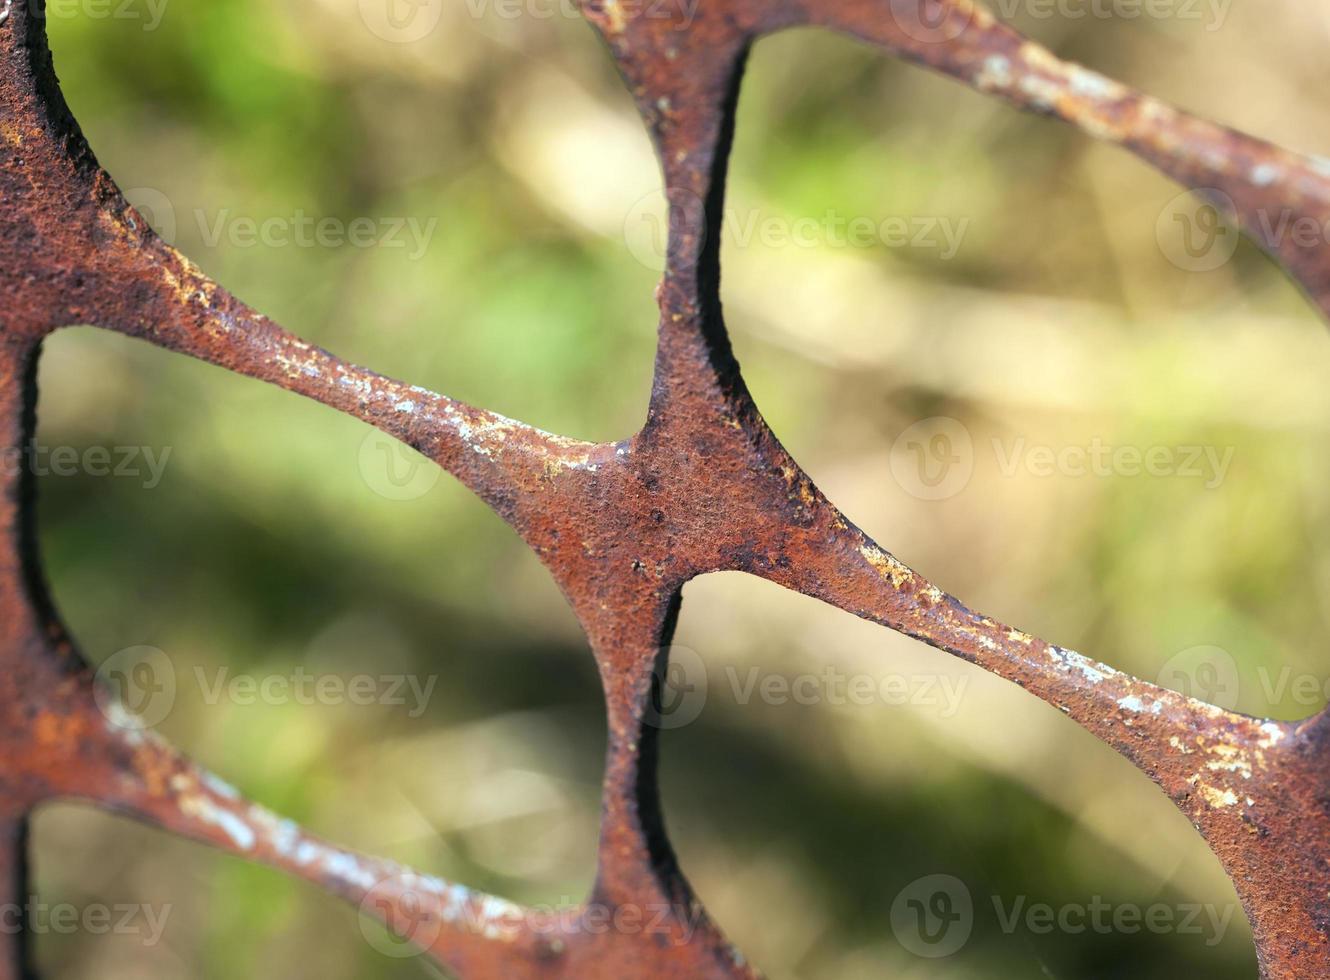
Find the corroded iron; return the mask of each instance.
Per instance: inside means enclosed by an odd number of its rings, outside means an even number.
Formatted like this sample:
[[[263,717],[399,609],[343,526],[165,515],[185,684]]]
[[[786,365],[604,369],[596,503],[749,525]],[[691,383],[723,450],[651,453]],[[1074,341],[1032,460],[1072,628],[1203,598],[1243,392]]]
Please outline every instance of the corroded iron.
[[[659,290],[659,345],[648,417],[640,433],[619,444],[590,444],[562,438],[351,365],[294,337],[223,289],[155,235],[98,165],[61,97],[45,36],[41,1],[12,5],[0,32],[0,447],[17,450],[34,437],[36,365],[44,336],[62,325],[89,324],[123,333],[304,395],[368,422],[438,462],[499,513],[540,556],[583,624],[603,680],[609,728],[598,873],[593,893],[577,913],[550,920],[501,900],[317,840],[239,794],[156,737],[97,709],[97,681],[53,610],[34,545],[29,475],[0,476],[0,900],[23,905],[26,823],[35,806],[51,799],[81,799],[296,875],[362,906],[462,978],[750,977],[757,975],[699,908],[664,835],[655,779],[657,732],[646,719],[687,580],[710,571],[737,570],[764,577],[967,659],[1028,689],[1112,746],[1155,781],[1198,828],[1233,880],[1254,929],[1262,976],[1276,980],[1330,977],[1330,718],[1325,712],[1296,725],[1247,717],[1163,689],[979,615],[930,584],[855,527],[820,493],[768,428],[746,389],[726,338],[719,300],[719,221],[737,94],[747,51],[758,36],[796,25],[817,25],[851,35],[1126,148],[1218,203],[1256,237],[1270,214],[1330,220],[1330,165],[1204,121],[1053,56],[966,0],[705,0],[687,17],[664,6],[583,0],[584,14],[608,43],[655,141],[671,206],[667,269]],[[1258,240],[1330,314],[1330,267],[1325,246]],[[0,980],[24,975],[24,942],[4,935]]]

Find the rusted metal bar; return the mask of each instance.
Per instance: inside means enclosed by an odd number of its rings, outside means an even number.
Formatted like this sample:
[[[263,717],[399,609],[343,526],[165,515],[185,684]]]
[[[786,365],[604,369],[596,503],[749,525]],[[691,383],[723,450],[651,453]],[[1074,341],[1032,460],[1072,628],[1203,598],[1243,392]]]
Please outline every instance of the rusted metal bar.
[[[459,478],[517,530],[556,579],[586,631],[605,689],[609,728],[597,881],[581,914],[543,923],[532,911],[321,842],[256,805],[154,737],[97,710],[95,680],[53,611],[31,533],[31,487],[19,473],[0,479],[0,882],[22,895],[22,820],[41,801],[71,797],[127,812],[151,824],[287,871],[356,903],[463,977],[748,977],[757,975],[702,911],[674,857],[664,830],[655,779],[657,731],[648,724],[650,701],[687,581],[708,571],[737,570],[763,577],[956,654],[1022,686],[1107,742],[1158,783],[1201,832],[1233,879],[1255,931],[1262,976],[1277,980],[1330,976],[1330,818],[1325,811],[1328,716],[1291,724],[1246,717],[1165,690],[970,611],[865,536],[826,499],[778,442],[749,395],[728,344],[719,301],[719,220],[738,89],[748,48],[761,35],[803,23],[842,31],[1129,149],[1186,185],[1211,196],[1254,232],[1267,212],[1330,218],[1330,165],[1206,122],[1055,57],[964,0],[714,0],[689,18],[649,17],[608,0],[586,0],[583,11],[608,42],[656,143],[672,208],[655,378],[644,429],[621,444],[590,444],[558,437],[351,365],[292,336],[217,285],[155,235],[97,164],[59,94],[38,4],[12,7],[0,35],[0,447],[21,448],[34,433],[35,366],[43,337],[64,324],[87,323],[124,333],[305,395],[370,423],[413,446]],[[1320,245],[1260,241],[1330,314],[1330,267]],[[661,932],[593,929],[593,915],[626,910],[663,912]],[[0,959],[0,980],[20,975],[21,947],[12,937]]]

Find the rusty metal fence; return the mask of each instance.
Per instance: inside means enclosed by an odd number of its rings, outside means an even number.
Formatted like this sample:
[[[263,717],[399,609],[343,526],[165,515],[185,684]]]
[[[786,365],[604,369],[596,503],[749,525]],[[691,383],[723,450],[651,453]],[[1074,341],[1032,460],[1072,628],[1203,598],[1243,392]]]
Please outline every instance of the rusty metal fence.
[[[685,583],[700,574],[731,569],[763,577],[962,657],[1026,688],[1111,745],[1156,782],[1202,834],[1232,879],[1254,929],[1262,976],[1276,980],[1330,978],[1330,715],[1292,724],[1247,717],[1163,689],[976,613],[922,578],[846,519],[788,455],[750,397],[728,343],[719,302],[719,234],[725,170],[746,54],[760,35],[808,24],[852,35],[1028,110],[1064,119],[1092,137],[1121,145],[1213,202],[1284,266],[1322,311],[1330,314],[1330,256],[1325,243],[1261,240],[1262,214],[1330,221],[1330,162],[1296,154],[1198,118],[1047,53],[968,0],[707,0],[695,10],[582,0],[582,12],[607,43],[656,143],[671,209],[667,268],[659,289],[659,341],[649,413],[640,433],[619,444],[592,444],[561,437],[373,373],[303,342],[237,299],[155,235],[99,166],[61,96],[44,30],[44,0],[8,1],[0,27],[0,442],[7,451],[29,444],[35,428],[37,363],[45,335],[64,324],[93,324],[295,391],[369,423],[421,452],[462,481],[518,531],[558,582],[586,632],[602,678],[609,725],[598,870],[593,892],[579,913],[542,925],[529,909],[319,840],[237,793],[154,735],[99,711],[97,682],[52,606],[34,541],[31,474],[0,476],[0,900],[23,904],[27,822],[34,807],[53,798],[84,800],[301,877],[365,909],[449,971],[466,978],[750,977],[758,975],[699,907],[665,837],[656,785],[657,730],[648,723]],[[594,928],[595,914],[670,909],[653,931]],[[2,935],[0,979],[29,975],[23,935]]]

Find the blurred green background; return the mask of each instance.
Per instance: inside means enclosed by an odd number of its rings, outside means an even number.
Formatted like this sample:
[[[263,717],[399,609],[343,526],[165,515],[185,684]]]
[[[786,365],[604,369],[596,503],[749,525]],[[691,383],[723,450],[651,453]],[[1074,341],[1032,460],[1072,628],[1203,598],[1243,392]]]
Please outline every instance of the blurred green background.
[[[838,37],[797,31],[758,44],[741,104],[724,251],[726,314],[751,387],[776,431],[834,501],[902,559],[984,612],[1152,680],[1195,669],[1195,646],[1215,647],[1239,709],[1293,719],[1323,706],[1330,516],[1326,503],[1330,339],[1296,291],[1248,244],[1213,271],[1178,268],[1173,187],[1130,157]],[[78,327],[51,340],[41,375],[42,444],[170,449],[163,479],[43,477],[41,534],[58,601],[92,660],[141,644],[165,650],[180,678],[176,704],[159,729],[249,794],[331,837],[521,901],[565,905],[583,897],[592,877],[604,722],[593,664],[558,592],[513,533],[447,476],[399,495],[366,465],[366,428],[299,398],[118,337]],[[447,0],[421,8],[439,22],[415,40],[394,32],[373,0],[232,0],[109,7],[86,0],[53,11],[49,28],[65,92],[102,162],[163,232],[219,281],[296,332],[358,363],[555,431],[595,440],[627,437],[644,415],[654,337],[652,229],[660,179],[629,100],[591,29],[555,6]],[[1187,823],[1143,777],[1052,709],[967,665],[802,598],[739,576],[713,576],[688,586],[678,639],[706,665],[705,710],[664,737],[665,800],[677,847],[698,893],[748,957],[775,978],[1241,978],[1256,972],[1242,913],[1223,932],[1004,930],[998,903],[1233,909],[1233,889]],[[44,901],[170,904],[164,938],[40,936],[39,958],[55,978],[418,977],[422,963],[385,957],[363,937],[355,912],[287,878],[82,808],[57,807],[37,822],[37,878]],[[1191,109],[1307,151],[1330,151],[1325,100],[1330,16],[1280,0],[1158,19],[1012,11],[1014,21],[1055,50]],[[419,716],[399,706],[206,703],[194,671],[284,677],[300,666],[321,673],[409,673],[438,683]],[[1232,456],[1223,478],[1034,471],[1003,465],[1013,446],[1084,447],[1094,442],[1140,448],[1201,446]],[[734,677],[821,675],[829,665],[846,674],[953,685],[959,704],[775,704],[739,696]],[[892,901],[916,879],[940,873],[962,881],[975,900],[974,936],[947,958],[916,957],[892,930]],[[935,416],[956,419],[971,440],[972,476],[942,500],[922,499],[908,478],[907,428]],[[299,217],[416,221],[423,247],[249,243],[245,219],[277,229]],[[932,239],[843,243],[836,222],[891,217],[964,231],[953,255]]]

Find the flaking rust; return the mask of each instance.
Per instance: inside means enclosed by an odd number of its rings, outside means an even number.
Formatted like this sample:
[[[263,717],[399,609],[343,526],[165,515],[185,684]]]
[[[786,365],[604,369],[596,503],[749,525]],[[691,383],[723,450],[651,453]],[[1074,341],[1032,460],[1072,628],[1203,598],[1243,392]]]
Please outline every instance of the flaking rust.
[[[129,716],[97,709],[95,678],[53,610],[33,543],[30,476],[0,475],[0,898],[23,906],[26,823],[35,806],[53,799],[81,799],[296,875],[349,901],[406,936],[439,964],[464,978],[730,978],[756,975],[700,908],[674,858],[664,831],[655,780],[657,730],[644,723],[687,580],[710,571],[738,570],[766,578],[970,660],[1026,688],[1114,747],[1158,784],[1198,828],[1231,876],[1254,928],[1262,976],[1276,980],[1330,977],[1330,815],[1326,808],[1330,729],[1326,713],[1294,725],[1246,717],[1168,691],[968,610],[863,534],[824,497],[776,440],[748,394],[726,338],[717,290],[723,177],[744,59],[756,37],[794,25],[817,25],[855,36],[1029,110],[1062,118],[1094,137],[1122,145],[1188,186],[1222,201],[1253,232],[1261,212],[1330,219],[1330,165],[1198,119],[1086,69],[1063,63],[974,4],[957,0],[706,0],[697,6],[585,0],[583,13],[605,38],[655,140],[672,209],[655,378],[645,427],[623,443],[596,445],[559,437],[351,365],[294,337],[211,281],[152,232],[96,163],[61,97],[44,34],[44,3],[6,4],[0,35],[0,432],[5,450],[26,446],[35,427],[35,368],[44,336],[62,325],[92,323],[294,391],[364,420],[428,455],[493,507],[531,546],[560,585],[586,631],[604,683],[609,727],[597,882],[584,907],[558,920],[314,838],[200,769]],[[1258,241],[1330,312],[1328,247]],[[0,980],[25,975],[23,936],[0,935]]]

